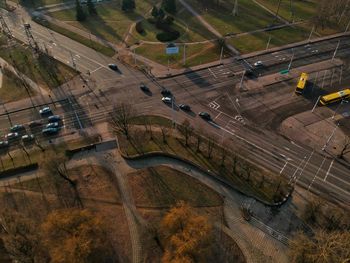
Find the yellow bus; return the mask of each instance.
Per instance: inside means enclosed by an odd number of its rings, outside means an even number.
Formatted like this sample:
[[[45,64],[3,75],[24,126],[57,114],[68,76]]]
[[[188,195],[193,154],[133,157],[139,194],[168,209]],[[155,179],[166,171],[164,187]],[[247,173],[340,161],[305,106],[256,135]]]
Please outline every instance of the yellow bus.
[[[346,89],[341,91],[340,91],[323,96],[320,98],[320,102],[322,105],[326,105],[343,100],[344,99],[350,98],[350,89]]]
[[[296,88],[295,91],[298,94],[302,94],[302,93],[306,86],[307,85],[308,75],[307,73],[302,73],[300,77]]]

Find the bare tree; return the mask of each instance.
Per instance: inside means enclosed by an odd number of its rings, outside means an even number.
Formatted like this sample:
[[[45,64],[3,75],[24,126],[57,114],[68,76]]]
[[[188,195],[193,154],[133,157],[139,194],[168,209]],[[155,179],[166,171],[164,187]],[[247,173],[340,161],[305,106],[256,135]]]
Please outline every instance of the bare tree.
[[[221,166],[224,166],[225,165],[225,161],[228,153],[228,151],[226,147],[226,146],[228,142],[227,140],[224,140],[221,145],[221,150],[220,148],[221,154]]]
[[[110,113],[111,117],[111,121],[110,121],[113,128],[116,132],[120,132],[124,134],[129,141],[130,135],[130,125],[131,127],[130,121],[134,116],[135,118],[135,113],[131,105],[129,104],[121,103],[113,108],[112,112]]]
[[[185,140],[185,145],[188,146],[188,142],[190,139],[193,133],[193,128],[190,124],[190,123],[187,119],[185,120],[184,120],[182,124],[177,126],[178,129],[183,136]]]
[[[216,140],[214,136],[210,135],[207,138],[207,155],[208,153],[207,157],[210,159],[211,159],[213,150],[215,145]]]
[[[169,130],[168,128],[164,126],[160,126],[160,130],[161,129],[163,144],[164,142],[166,145],[167,141],[167,138],[169,134]]]

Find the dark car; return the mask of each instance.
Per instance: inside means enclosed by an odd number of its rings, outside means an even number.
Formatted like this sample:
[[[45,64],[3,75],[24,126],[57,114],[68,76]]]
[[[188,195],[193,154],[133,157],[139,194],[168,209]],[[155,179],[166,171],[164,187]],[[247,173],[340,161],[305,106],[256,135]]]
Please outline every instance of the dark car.
[[[245,76],[249,78],[256,78],[257,75],[256,74],[253,70],[249,69],[245,71]]]
[[[163,89],[161,92],[161,93],[164,97],[168,97],[172,96],[172,95],[171,91],[167,90],[168,89]]]
[[[51,123],[60,122],[61,121],[61,117],[58,115],[55,115],[48,117],[48,122]]]
[[[47,135],[53,135],[58,133],[59,131],[59,129],[57,128],[45,128],[42,130],[42,134]]]
[[[140,87],[141,90],[145,92],[149,92],[150,91],[148,87],[144,84],[141,84]]]
[[[21,138],[23,143],[30,142],[34,140],[35,138],[36,137],[32,134],[25,134],[27,135],[23,135]]]
[[[0,149],[7,148],[9,145],[8,141],[4,140],[6,141],[0,141]]]
[[[25,130],[25,127],[22,125],[15,125],[9,129],[11,130],[10,131],[14,133],[15,132],[19,132]]]
[[[209,113],[205,112],[200,112],[198,115],[202,118],[206,120],[211,120],[211,117]]]
[[[181,104],[180,103],[179,108],[185,111],[191,111],[191,107],[189,105],[185,104]]]
[[[46,106],[48,107],[45,107],[39,110],[40,115],[43,116],[47,116],[52,114],[52,109],[51,111],[50,107]]]
[[[16,132],[13,132],[9,133],[5,136],[8,141],[15,140],[19,138],[19,134]]]
[[[43,125],[41,121],[33,121],[29,123],[29,128],[31,129],[35,128],[40,127]]]
[[[113,70],[115,71],[119,71],[119,69],[117,65],[115,64],[108,64],[108,67]]]

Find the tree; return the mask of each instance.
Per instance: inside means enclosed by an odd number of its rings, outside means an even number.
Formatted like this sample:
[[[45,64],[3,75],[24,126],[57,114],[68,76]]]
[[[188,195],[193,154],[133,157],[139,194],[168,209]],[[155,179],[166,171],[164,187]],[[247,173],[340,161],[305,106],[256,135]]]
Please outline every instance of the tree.
[[[163,0],[162,3],[162,9],[163,7],[165,11],[172,14],[175,14],[177,10],[176,4],[175,0]]]
[[[310,263],[318,263],[341,262],[348,262],[350,255],[350,231],[340,232],[336,231],[328,232],[317,230],[315,235],[312,239],[302,233],[298,233],[289,243],[290,249],[290,258],[292,263],[303,263],[301,262]]]
[[[165,143],[166,145],[167,141],[167,137],[169,133],[169,129],[168,128],[164,126],[160,126],[161,131],[162,133],[162,137],[163,143]]]
[[[158,21],[160,21],[165,17],[165,13],[161,7],[158,11]]]
[[[205,260],[211,251],[213,238],[212,228],[209,223],[206,217],[195,214],[190,206],[180,201],[176,206],[171,209],[165,216],[161,222],[160,230],[165,240],[165,252],[162,258],[162,262],[205,262]]]
[[[2,239],[7,252],[14,261],[24,263],[32,263],[47,262],[47,257],[42,246],[40,237],[36,223],[28,218],[22,215],[11,210],[6,209],[1,215]]]
[[[122,0],[122,10],[125,11],[132,11],[136,8],[135,1],[133,0]]]
[[[159,14],[159,12],[157,6],[153,6],[151,13],[151,15],[155,18],[157,18]]]
[[[215,145],[215,138],[211,135],[210,134],[207,138],[207,156],[210,160],[211,159],[213,150]]]
[[[186,119],[185,119],[182,124],[177,126],[177,127],[179,131],[183,136],[185,140],[185,145],[188,146],[188,142],[190,139],[193,133],[193,128],[190,124],[190,122]]]
[[[85,21],[86,19],[86,15],[81,5],[79,0],[76,0],[76,17],[77,21]]]
[[[130,120],[135,116],[134,111],[131,105],[129,104],[122,103],[122,104],[115,106],[110,114],[111,116],[111,120],[110,122],[115,132],[120,132],[125,135],[128,140],[129,140],[130,124]]]
[[[89,14],[92,15],[97,15],[97,11],[95,5],[92,1],[93,0],[88,0],[87,2],[87,6]]]
[[[116,262],[114,252],[111,244],[109,240],[107,225],[101,216],[94,214],[87,210],[73,209],[65,209],[63,210],[57,210],[49,214],[41,226],[43,241],[47,248],[52,262],[57,263],[71,262],[71,263]]]

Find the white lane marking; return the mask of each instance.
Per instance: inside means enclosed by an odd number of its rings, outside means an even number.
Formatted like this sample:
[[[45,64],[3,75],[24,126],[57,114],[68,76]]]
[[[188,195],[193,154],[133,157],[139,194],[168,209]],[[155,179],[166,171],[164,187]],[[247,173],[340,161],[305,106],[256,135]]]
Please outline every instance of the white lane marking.
[[[220,113],[214,118],[214,122],[222,113],[223,112],[218,112]]]
[[[316,173],[314,177],[313,178],[313,179],[309,185],[307,190],[309,191],[318,174],[322,167],[327,157],[326,155],[323,159],[323,160]]]
[[[325,176],[324,180],[325,182],[330,172],[332,166],[334,162],[334,159],[333,159],[327,171],[326,176]]]
[[[103,68],[104,67],[99,67],[95,69],[91,71],[89,72],[92,73],[93,73]],[[114,80],[114,79],[113,78],[113,80]]]
[[[284,146],[283,148],[288,151],[290,151],[290,149],[288,147]]]
[[[285,162],[284,166],[281,168],[283,169],[281,169],[279,174],[281,175],[284,170],[286,167],[288,163],[288,162],[289,161]]]
[[[221,106],[215,101],[213,101],[209,103],[209,107],[214,108],[212,109],[216,110]]]
[[[214,73],[210,68],[208,68],[209,72],[213,75],[216,80],[217,78],[217,77]]]
[[[80,55],[76,54],[75,56],[78,58],[81,58]]]
[[[302,149],[305,149],[303,147],[297,144],[293,141],[290,141],[292,144]]]

